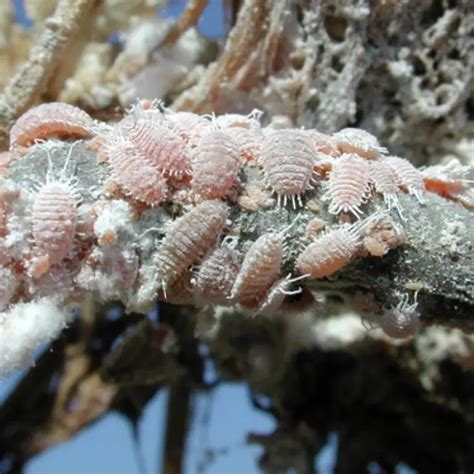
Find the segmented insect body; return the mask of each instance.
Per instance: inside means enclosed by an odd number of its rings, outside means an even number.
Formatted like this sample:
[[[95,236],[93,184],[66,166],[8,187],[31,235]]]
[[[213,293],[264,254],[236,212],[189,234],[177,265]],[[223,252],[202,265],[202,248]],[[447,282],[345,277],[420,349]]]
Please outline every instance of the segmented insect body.
[[[200,260],[214,245],[224,227],[228,214],[228,207],[224,202],[213,200],[200,203],[190,211],[176,220],[170,227],[165,236],[159,249],[158,264],[158,279],[165,289],[174,281],[191,265]]]
[[[227,133],[219,130],[208,130],[201,138],[198,145],[194,151],[192,163],[192,177],[191,186],[194,193],[203,199],[217,199],[225,196],[230,190],[235,182],[241,167],[242,162],[238,145]]]
[[[326,191],[322,198],[325,201],[330,201],[329,208],[329,212],[333,214],[337,214],[341,212],[350,212],[359,219],[362,214],[360,207],[364,202],[368,195],[370,189],[369,168],[368,162],[354,154],[345,154],[339,159],[335,161],[332,169],[329,175],[329,179],[326,184]]]
[[[326,155],[331,156],[338,154],[338,150],[336,141],[330,136],[322,133],[314,129],[308,129],[304,131],[311,139],[317,151]]]
[[[373,159],[378,157],[382,154],[387,153],[387,148],[381,147],[376,137],[362,129],[352,128],[345,128],[333,134],[332,137],[335,141],[340,152],[343,153],[354,153],[362,157],[369,159]]]
[[[415,297],[415,301],[411,306],[408,301],[408,295],[404,295],[396,307],[392,307],[384,310],[383,314],[380,320],[380,326],[385,333],[390,337],[400,339],[414,336],[419,330],[421,325],[420,318],[420,314],[417,308],[418,306]]]
[[[241,158],[245,161],[249,161],[253,160],[258,161],[260,160],[261,146],[263,138],[260,131],[238,127],[233,127],[225,130],[228,135],[237,143],[240,151]]]
[[[408,191],[412,195],[414,195],[421,203],[423,200],[423,193],[425,190],[422,173],[417,169],[407,160],[399,157],[390,156],[383,159],[390,167],[391,166],[397,178],[397,182],[400,187]]]
[[[303,131],[288,129],[273,131],[265,136],[262,143],[260,160],[266,180],[277,195],[278,205],[282,199],[284,206],[289,198],[295,208],[295,197],[301,206],[301,195],[312,187],[310,183],[313,173],[313,168],[315,164],[316,156],[312,141]]]
[[[210,121],[200,115],[190,112],[175,112],[167,111],[165,114],[165,118],[170,122],[170,126],[174,123],[174,129],[179,132],[182,139],[191,147],[195,147],[198,143],[202,134],[210,127]]]
[[[132,141],[117,134],[107,145],[107,154],[112,170],[113,179],[133,198],[143,202],[151,206],[157,205],[166,200],[167,194],[167,185],[165,179],[159,171],[148,163],[143,154],[135,145]]]
[[[306,247],[297,259],[295,267],[300,274],[307,275],[312,278],[320,278],[327,277],[331,275],[342,268],[351,261],[359,249],[361,244],[360,239],[360,227],[356,225],[344,225],[336,229],[330,231],[319,237],[313,242]]]
[[[146,115],[138,117],[134,120],[122,126],[126,131],[127,139],[131,140],[135,145],[143,154],[148,163],[151,165],[166,177],[170,176],[180,179],[185,175],[190,174],[191,163],[183,141],[177,133],[169,127],[165,126],[163,117],[154,115]]]
[[[58,181],[47,183],[42,186],[35,198],[32,209],[31,219],[32,225],[32,232],[35,248],[35,258],[30,271],[34,277],[38,278],[47,271],[50,266],[63,260],[68,254],[73,246],[77,220],[77,201],[72,188],[66,183]]]
[[[376,193],[382,194],[389,209],[394,208],[398,209],[399,213],[401,213],[401,209],[398,200],[397,194],[399,190],[398,185],[398,179],[392,167],[388,165],[386,161],[380,160],[376,160],[369,163],[369,171],[370,181]]]
[[[212,252],[204,259],[200,266],[194,281],[193,289],[196,301],[205,304],[228,304],[231,291],[240,268],[241,258],[240,253],[236,250],[224,245]]]
[[[27,111],[16,121],[10,131],[10,147],[24,146],[28,146],[34,143],[38,139],[47,139],[52,137],[67,138],[83,138],[89,136],[92,128],[94,124],[92,119],[87,113],[76,107],[65,103],[54,102],[42,104]]]
[[[17,280],[14,273],[8,268],[0,267],[0,310],[3,310],[7,306],[14,294],[16,290],[17,286]]]
[[[239,273],[231,291],[231,299],[243,304],[251,305],[258,302],[265,294],[279,276],[284,252],[283,238],[281,234],[271,233],[267,233],[258,238],[250,247],[246,254]]]

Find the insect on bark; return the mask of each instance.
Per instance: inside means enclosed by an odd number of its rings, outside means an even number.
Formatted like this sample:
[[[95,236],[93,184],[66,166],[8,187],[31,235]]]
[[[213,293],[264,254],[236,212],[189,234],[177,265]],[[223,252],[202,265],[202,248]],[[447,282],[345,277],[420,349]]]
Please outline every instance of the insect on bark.
[[[65,138],[84,138],[90,135],[94,123],[91,117],[87,113],[76,107],[68,104],[56,102],[42,104],[33,108],[24,113],[15,123],[10,131],[10,147],[27,146],[31,145],[37,140],[43,140],[54,137]]]
[[[329,174],[329,179],[325,185],[326,189],[325,193],[322,198],[325,201],[329,201],[329,212],[333,214],[337,214],[341,212],[351,212],[358,220],[363,213],[360,208],[368,196],[370,189],[369,170],[369,166],[367,161],[354,154],[346,154],[334,162],[333,168]]]
[[[202,202],[171,224],[165,236],[159,249],[157,278],[164,290],[193,264],[199,261],[215,244],[226,223],[228,212],[228,207],[224,202],[213,200]]]
[[[192,189],[197,196],[202,199],[217,199],[226,196],[231,189],[236,180],[242,164],[239,147],[232,137],[223,131],[211,129],[203,135],[193,153],[192,168],[192,178],[191,185]]]
[[[295,209],[297,203],[302,206],[301,195],[310,189],[316,160],[316,150],[310,137],[302,131],[290,129],[273,131],[266,135],[262,143],[260,161],[266,181],[277,195],[277,202],[279,206],[282,200],[285,206],[290,199]]]

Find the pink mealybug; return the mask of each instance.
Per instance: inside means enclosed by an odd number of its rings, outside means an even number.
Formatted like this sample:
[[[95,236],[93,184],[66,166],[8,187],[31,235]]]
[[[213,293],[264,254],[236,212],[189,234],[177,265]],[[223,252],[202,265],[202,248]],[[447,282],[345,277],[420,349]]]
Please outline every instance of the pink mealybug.
[[[387,163],[393,170],[397,178],[397,182],[399,186],[409,192],[409,194],[414,195],[419,202],[423,202],[423,193],[425,189],[422,173],[407,160],[396,156],[383,157],[383,161]]]
[[[172,283],[193,264],[197,262],[213,247],[224,227],[228,216],[228,207],[224,202],[213,200],[200,203],[188,212],[174,221],[168,229],[159,249],[157,279],[165,290]]]
[[[373,159],[378,157],[382,154],[387,153],[387,148],[381,147],[376,137],[364,130],[355,128],[345,128],[333,134],[332,137],[335,141],[340,152],[343,153],[354,153],[362,157],[369,159]]]
[[[389,209],[396,208],[400,216],[402,216],[402,210],[399,203],[397,195],[399,190],[398,185],[398,179],[392,167],[388,165],[386,161],[382,160],[377,160],[369,162],[369,173],[370,181],[376,193],[381,193]]]
[[[184,143],[180,136],[171,128],[165,125],[165,119],[156,111],[146,111],[141,114],[137,114],[126,117],[122,122],[117,125],[130,141],[132,141],[143,154],[148,163],[154,167],[166,177],[174,177],[181,180],[183,176],[190,174],[191,163]]]
[[[46,272],[51,265],[61,262],[69,253],[73,246],[77,220],[77,208],[78,200],[73,189],[70,184],[59,181],[53,181],[45,184],[40,188],[34,201],[31,214],[32,230],[34,245],[34,256],[31,263],[30,272],[33,277],[38,278]]]
[[[42,104],[33,108],[24,113],[15,123],[10,131],[10,147],[25,146],[29,146],[39,139],[46,139],[54,137],[65,138],[69,137],[76,138],[84,138],[90,135],[94,123],[91,117],[87,113],[76,107],[65,103],[53,102]]]
[[[258,304],[261,299],[279,276],[284,253],[284,244],[282,234],[274,233],[269,233],[261,236],[251,245],[246,254],[240,270],[231,292],[230,298],[242,304],[250,306]]]
[[[165,179],[160,172],[147,162],[143,154],[131,140],[123,137],[120,133],[116,133],[112,139],[106,144],[106,152],[112,171],[113,180],[121,186],[129,196],[150,206],[158,205],[166,199],[168,190]]]
[[[192,162],[192,177],[191,186],[194,193],[201,199],[217,199],[226,196],[234,184],[236,180],[242,164],[238,145],[225,131],[210,129],[201,137],[197,146],[194,150]]]
[[[180,137],[191,147],[195,147],[199,141],[203,133],[210,127],[211,123],[206,117],[190,112],[182,112],[184,111],[175,112],[165,109],[164,117],[169,122],[169,126],[179,133]]]
[[[305,129],[304,132],[309,136],[313,143],[317,151],[321,153],[329,156],[333,156],[339,154],[337,147],[336,141],[330,136],[322,133],[314,129]]]
[[[404,295],[396,307],[392,307],[388,309],[384,309],[383,314],[380,320],[380,326],[382,329],[389,337],[399,339],[411,337],[417,334],[421,325],[420,318],[420,314],[417,308],[418,306],[415,296],[415,302],[410,305],[408,295]]]
[[[313,170],[316,160],[316,152],[310,138],[302,130],[285,129],[272,131],[265,136],[262,143],[260,161],[266,180],[272,189],[277,195],[277,204],[282,201],[284,206],[289,198],[295,208],[295,197],[301,206],[301,195],[311,188],[311,180],[313,176]]]
[[[329,276],[342,268],[351,261],[356,254],[360,247],[360,239],[357,225],[350,225],[346,224],[336,229],[330,231],[319,237],[307,246],[297,259],[296,264],[296,268],[299,273],[303,275],[307,275],[312,278],[321,278]]]
[[[241,265],[241,254],[232,246],[225,242],[219,247],[212,251],[203,261],[200,265],[193,280],[193,291],[197,302],[205,304],[228,304],[231,291]]]
[[[346,154],[334,162],[333,168],[329,174],[329,178],[325,186],[326,191],[322,198],[325,201],[330,201],[329,212],[333,214],[337,214],[341,212],[351,212],[358,220],[362,214],[360,208],[361,204],[365,201],[369,193],[369,166],[367,162],[355,154]]]
[[[375,222],[379,221],[382,217],[386,216],[386,212],[376,212],[363,221],[359,221],[353,224],[345,224],[329,231],[318,237],[314,241],[308,245],[298,257],[296,261],[295,267],[298,272],[311,278],[319,278],[328,277],[348,264],[356,255],[361,248],[362,243],[361,238],[363,232]]]
[[[228,127],[225,131],[238,145],[242,159],[246,161],[260,161],[261,148],[263,137],[260,130],[249,129],[240,127]]]

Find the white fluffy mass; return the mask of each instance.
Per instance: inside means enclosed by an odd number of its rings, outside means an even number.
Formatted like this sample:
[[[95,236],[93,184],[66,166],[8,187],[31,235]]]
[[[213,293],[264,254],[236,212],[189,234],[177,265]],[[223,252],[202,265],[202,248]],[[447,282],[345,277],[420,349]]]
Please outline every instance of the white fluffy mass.
[[[59,308],[53,298],[43,298],[34,302],[14,304],[8,311],[0,313],[0,378],[15,370],[22,368],[32,362],[32,352],[42,344],[55,338],[65,326],[71,316],[71,311],[64,307]]]

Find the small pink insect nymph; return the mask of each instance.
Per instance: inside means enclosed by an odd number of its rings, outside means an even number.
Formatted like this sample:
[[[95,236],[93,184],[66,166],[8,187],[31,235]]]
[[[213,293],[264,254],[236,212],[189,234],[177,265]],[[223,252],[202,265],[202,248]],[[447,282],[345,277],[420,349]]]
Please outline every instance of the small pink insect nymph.
[[[210,253],[202,262],[193,281],[193,290],[197,302],[204,304],[229,304],[229,297],[234,283],[240,268],[241,262],[241,254],[235,249],[224,244]]]
[[[394,156],[390,156],[388,157],[383,157],[384,162],[391,166],[397,178],[397,182],[399,186],[409,192],[409,194],[414,195],[419,202],[423,202],[423,194],[425,190],[425,184],[424,186],[423,176],[420,171],[411,164],[408,160]]]
[[[311,139],[317,151],[323,154],[330,156],[335,156],[339,154],[336,141],[330,136],[322,133],[314,129],[306,129],[305,132]]]
[[[197,262],[213,247],[224,227],[228,216],[228,206],[222,201],[213,200],[200,203],[187,213],[175,220],[170,226],[163,240],[159,249],[157,278],[165,290],[174,281],[187,270],[189,266]]]
[[[417,308],[416,296],[414,304],[409,305],[409,295],[404,295],[396,307],[392,307],[384,310],[383,314],[380,320],[380,327],[389,337],[399,339],[411,337],[417,334],[421,326],[420,318],[420,314]]]
[[[239,273],[233,286],[230,298],[240,303],[247,305],[258,303],[279,276],[284,252],[283,238],[281,234],[275,233],[269,233],[261,236],[251,245],[246,254]]]
[[[61,262],[69,253],[73,246],[77,220],[77,200],[74,190],[69,184],[58,181],[53,181],[42,186],[39,191],[34,201],[31,214],[32,230],[35,257],[33,259],[30,272],[33,277],[38,278],[48,270],[51,265]]]
[[[148,163],[143,154],[132,141],[117,133],[106,145],[106,152],[112,171],[112,176],[115,182],[119,184],[131,197],[148,205],[155,206],[166,200],[168,191],[165,179],[159,171]]]
[[[191,186],[194,193],[201,199],[216,199],[224,197],[228,194],[236,180],[242,164],[242,162],[238,145],[225,131],[210,129],[201,138],[197,146],[194,150],[192,161],[192,177]]]
[[[236,127],[230,128],[230,127],[224,130],[237,144],[240,150],[241,158],[245,161],[259,161],[261,154],[261,147],[263,139],[263,136],[260,130],[248,129],[240,127]]]
[[[340,152],[343,153],[354,153],[362,157],[369,159],[374,159],[387,152],[387,148],[381,147],[376,137],[362,129],[352,128],[345,128],[333,134],[332,137],[335,141]]]
[[[169,127],[165,127],[165,119],[155,111],[155,114],[150,113],[137,116],[133,121],[128,116],[124,122],[118,125],[129,140],[132,141],[143,154],[148,163],[154,167],[166,177],[174,177],[181,180],[183,176],[190,174],[191,163],[184,143],[180,136],[173,130]]]
[[[301,195],[311,188],[311,180],[313,176],[313,169],[317,158],[315,149],[312,141],[304,131],[291,129],[284,129],[269,132],[264,138],[262,143],[260,160],[266,180],[272,189],[277,195],[277,202],[279,206],[282,199],[284,206],[289,198],[296,208],[295,197],[298,201],[298,205],[302,205]]]
[[[206,117],[190,112],[174,112],[170,110],[165,110],[165,118],[170,124],[170,128],[172,125],[174,130],[179,131],[180,137],[192,148],[196,146],[204,132],[211,126],[211,122]]]
[[[31,145],[37,140],[55,137],[64,138],[84,138],[90,135],[94,123],[91,117],[84,111],[74,106],[65,103],[54,102],[42,104],[33,108],[24,113],[15,123],[10,131],[10,147],[27,146]]]
[[[333,214],[337,214],[341,212],[351,212],[358,220],[363,213],[359,207],[364,203],[370,192],[370,180],[369,175],[370,169],[367,161],[354,154],[346,154],[334,161],[333,167],[329,175],[329,179],[326,184],[326,191],[322,198],[325,201],[330,201],[329,212]]]
[[[382,194],[385,202],[389,209],[396,208],[400,216],[402,216],[402,211],[397,195],[399,190],[398,183],[398,179],[392,167],[388,165],[386,161],[382,160],[374,160],[369,163],[369,171],[370,181],[376,193]]]
[[[356,224],[350,225],[346,224],[336,229],[329,231],[318,238],[306,247],[297,259],[295,267],[300,274],[309,276],[311,278],[319,278],[328,277],[348,264],[354,257],[361,246],[360,235],[360,227]]]

